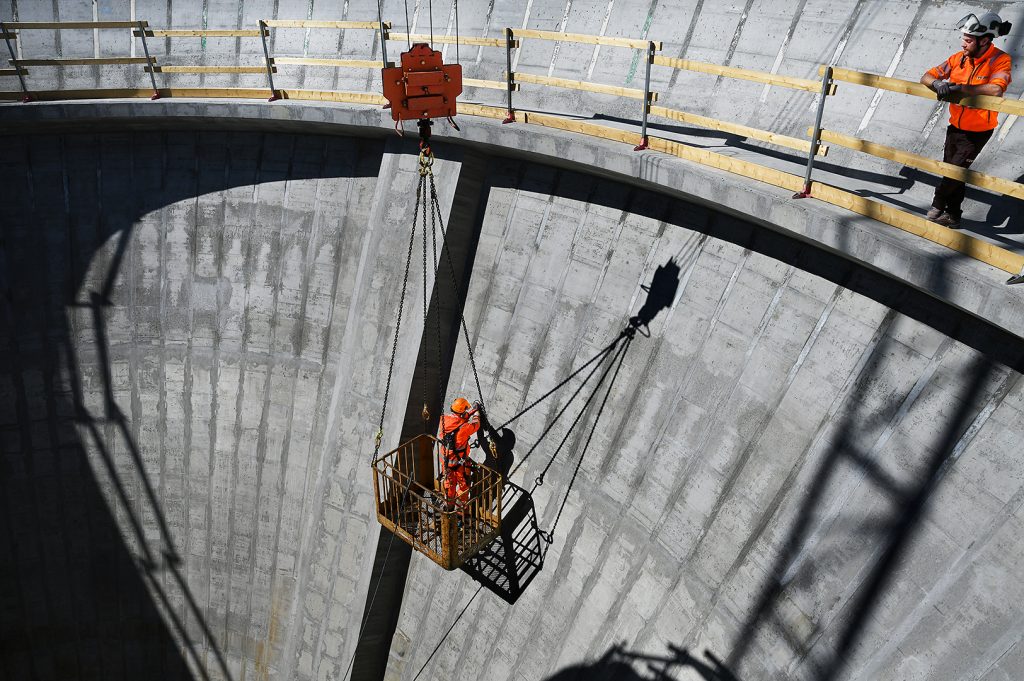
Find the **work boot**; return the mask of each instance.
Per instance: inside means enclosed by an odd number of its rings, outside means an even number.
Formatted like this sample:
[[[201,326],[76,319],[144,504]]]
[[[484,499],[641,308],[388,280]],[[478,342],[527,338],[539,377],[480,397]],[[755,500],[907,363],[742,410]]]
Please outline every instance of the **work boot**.
[[[927,219],[933,221],[940,217],[944,212],[942,208],[931,207],[928,211],[926,215]]]
[[[960,218],[944,211],[941,215],[934,219],[934,223],[944,226],[955,229],[960,227]]]

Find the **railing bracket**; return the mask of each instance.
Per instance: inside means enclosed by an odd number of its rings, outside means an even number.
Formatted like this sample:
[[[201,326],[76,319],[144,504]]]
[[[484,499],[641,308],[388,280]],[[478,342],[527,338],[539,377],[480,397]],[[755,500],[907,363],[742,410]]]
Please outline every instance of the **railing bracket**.
[[[1021,271],[1018,275],[1012,276],[1006,281],[1006,284],[1009,285],[1024,283],[1024,266]]]
[[[641,141],[639,145],[635,146],[633,150],[636,151],[641,151],[649,149],[649,138],[646,136],[644,136]]]

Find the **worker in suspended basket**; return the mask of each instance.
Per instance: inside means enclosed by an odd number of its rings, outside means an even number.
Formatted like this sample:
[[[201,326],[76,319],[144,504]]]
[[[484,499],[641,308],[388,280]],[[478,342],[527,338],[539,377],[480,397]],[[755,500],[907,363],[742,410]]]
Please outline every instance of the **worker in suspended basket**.
[[[969,14],[956,25],[961,31],[961,50],[924,74],[920,82],[935,91],[939,100],[950,101],[950,118],[945,139],[943,162],[966,168],[971,165],[997,127],[997,112],[962,106],[957,103],[962,96],[988,95],[1002,97],[1011,80],[1011,59],[1009,55],[995,47],[993,43],[997,37],[1005,36],[1011,28],[1010,22],[1003,22],[995,12],[986,12],[979,15]],[[927,218],[939,224],[953,228],[959,228],[966,183],[944,177],[937,186]]]
[[[471,436],[481,429],[480,404],[472,405],[464,397],[458,397],[451,403],[451,413],[442,415],[438,435],[442,468],[442,487],[448,502],[452,504],[464,504],[469,500],[469,477],[471,461],[469,454]]]

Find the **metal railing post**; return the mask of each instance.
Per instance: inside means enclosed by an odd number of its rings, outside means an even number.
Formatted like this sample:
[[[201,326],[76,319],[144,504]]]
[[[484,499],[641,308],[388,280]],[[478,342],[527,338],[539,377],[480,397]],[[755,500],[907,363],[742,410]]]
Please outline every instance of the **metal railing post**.
[[[152,101],[160,98],[160,94],[155,79],[155,64],[149,53],[146,37],[146,28],[143,21],[138,21],[139,30],[143,45],[144,52],[147,62],[154,94],[150,97]]]
[[[642,119],[641,143],[634,148],[634,151],[640,151],[648,148],[648,137],[647,132],[648,118],[651,102],[650,77],[655,51],[655,43],[649,40],[648,44],[646,57],[645,80]]]
[[[514,88],[514,75],[512,69],[513,32],[511,28],[505,28],[507,65],[506,77],[507,83],[507,115],[502,123],[510,123],[515,122],[515,114],[512,101],[512,95]]]
[[[24,94],[22,101],[24,104],[32,100],[28,90],[23,74],[21,66],[17,64],[17,57],[10,39],[7,34],[7,30],[4,22],[0,21],[0,33],[4,34],[6,43],[11,56],[11,60],[16,72]]]
[[[267,44],[266,38],[269,31],[264,20],[260,19],[259,22],[260,35],[265,56],[268,79],[271,96],[268,101],[272,102],[280,99],[273,82],[273,67]]]
[[[805,176],[803,190],[793,195],[794,199],[805,198],[811,196],[811,178],[813,170],[814,160],[820,145],[821,123],[833,71],[832,66],[826,66],[822,80],[822,87],[817,109]]]

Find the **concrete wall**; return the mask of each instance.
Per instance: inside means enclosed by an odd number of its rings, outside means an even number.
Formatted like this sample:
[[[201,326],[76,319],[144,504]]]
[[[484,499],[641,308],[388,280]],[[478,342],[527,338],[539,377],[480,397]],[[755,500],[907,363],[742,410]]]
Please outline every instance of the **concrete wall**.
[[[985,340],[966,346],[911,317],[945,317],[950,329],[978,322],[812,245],[692,204],[575,172],[493,157],[481,189],[477,251],[465,313],[487,405],[496,423],[514,415],[614,340],[644,303],[656,267],[677,263],[677,289],[597,390],[595,376],[546,435],[540,437],[583,378],[578,377],[513,425],[517,462],[539,444],[511,480],[527,490],[564,436],[567,442],[534,496],[537,528],[553,534],[540,570],[519,594],[491,585],[456,619],[477,586],[467,573],[446,573],[414,555],[391,655],[390,673],[399,678],[451,678],[538,679],[611,670],[637,656],[670,657],[672,678],[691,678],[709,650],[740,678],[1015,678],[1020,672],[1019,552],[1023,479],[1015,457],[1024,398],[1018,372],[984,359]],[[381,402],[411,211],[415,158],[398,142],[280,134],[152,132],[7,138],[4,172],[18,220],[4,225],[4,326],[5,553],[5,668],[40,678],[192,675],[196,678],[341,678],[354,649],[376,545],[367,462]],[[409,382],[423,330],[411,298],[386,424],[386,448],[418,392]],[[456,150],[436,165],[446,215],[461,171]],[[456,353],[448,394],[476,394],[464,347]],[[433,659],[430,653],[452,623],[455,627]]]
[[[387,664],[389,678],[652,678],[651,664],[664,666],[668,678],[1017,679],[1024,671],[1019,579],[1024,473],[1014,454],[1021,440],[1023,307],[990,270],[888,229],[708,171],[613,150],[611,145],[494,124],[465,126],[461,147],[443,141],[436,170],[444,215],[457,216],[476,246],[465,313],[485,401],[499,423],[553,388],[615,339],[645,303],[655,270],[671,261],[679,267],[676,289],[598,389],[596,375],[545,433],[582,379],[580,375],[515,423],[516,483],[528,491],[562,438],[566,440],[525,516],[526,543],[508,549],[543,548],[543,566],[512,587],[489,571],[445,573],[414,554],[403,595]],[[379,111],[146,103],[130,106],[3,107],[4,123],[98,117],[140,131],[5,136],[0,176],[7,198],[0,263],[3,306],[0,423],[3,451],[0,538],[0,664],[8,678],[343,678],[354,652],[378,544],[367,466],[383,394],[417,175],[411,145],[379,137]],[[825,12],[793,7],[774,24],[761,15],[779,6],[673,8],[571,4],[564,29],[638,36],[647,24],[678,26],[680,54],[711,61],[732,34],[731,63],[745,66],[742,36],[781,35]],[[869,68],[868,36],[892,48],[910,24],[914,47],[948,50],[916,32],[949,5],[860,3],[830,39]],[[382,446],[394,444],[421,387],[411,379],[424,338],[418,300],[408,300]],[[522,25],[523,9],[463,6],[460,27]],[[209,6],[210,27],[272,15],[272,6]],[[476,394],[465,345],[459,341],[447,392]],[[200,3],[135,7],[168,14],[173,27],[203,25]],[[533,2],[529,26],[558,28],[566,7]],[[687,17],[698,26],[736,25],[705,45],[682,31]],[[52,18],[52,6],[12,4],[20,21]],[[1009,175],[1020,156],[994,148],[987,160]],[[69,70],[61,86],[97,85],[92,69]],[[88,32],[49,48],[93,54]],[[571,51],[522,53],[540,71]],[[91,9],[58,2],[62,19],[91,19]],[[779,71],[807,76],[785,66],[807,44],[791,38]],[[373,83],[317,83],[310,69],[304,86],[372,89]],[[550,108],[587,106],[586,100],[523,100]],[[212,129],[213,115],[242,122],[234,132]],[[280,2],[278,16],[304,16],[308,8]],[[122,18],[125,7],[99,4],[100,18]],[[325,122],[338,126],[330,137],[301,133]],[[371,19],[376,12],[350,4],[348,19]],[[602,47],[593,69],[617,73]],[[1004,125],[1009,151],[1021,129]],[[314,19],[338,15],[314,3]]]

